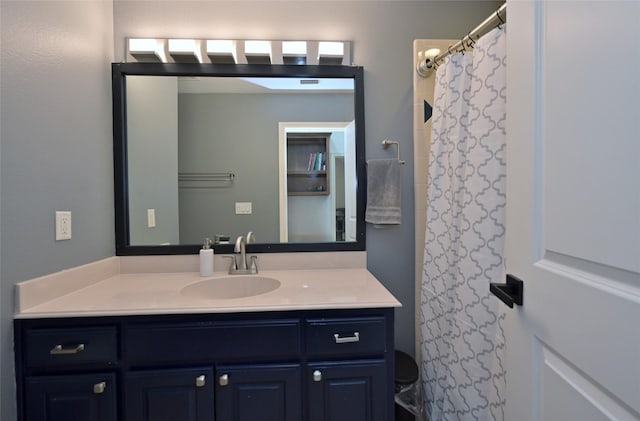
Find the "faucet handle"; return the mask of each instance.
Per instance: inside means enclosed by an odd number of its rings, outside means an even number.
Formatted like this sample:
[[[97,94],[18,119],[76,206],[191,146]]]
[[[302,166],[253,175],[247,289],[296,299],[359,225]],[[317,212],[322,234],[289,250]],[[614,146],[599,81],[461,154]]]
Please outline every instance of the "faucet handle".
[[[237,270],[237,268],[235,256],[231,255],[232,256],[227,255],[221,256],[225,258],[231,259],[231,261],[229,269],[229,273],[233,272],[233,271]]]
[[[250,264],[249,269],[250,273],[255,274],[259,273],[258,272],[256,261],[258,257],[259,256],[253,255],[251,256],[250,257]]]

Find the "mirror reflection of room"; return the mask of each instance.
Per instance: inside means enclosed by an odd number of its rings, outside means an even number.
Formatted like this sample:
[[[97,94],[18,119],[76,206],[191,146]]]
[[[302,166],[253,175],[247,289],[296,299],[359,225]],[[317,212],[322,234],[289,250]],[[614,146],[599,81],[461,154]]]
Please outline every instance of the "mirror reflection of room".
[[[353,81],[349,79],[319,79],[317,85],[286,79],[289,84],[280,88],[272,84],[273,78],[142,76],[129,75],[126,82],[130,245],[158,245],[199,244],[203,238],[234,238],[250,229],[255,232],[258,243],[320,242],[355,241],[355,219],[345,218],[345,214],[355,214],[355,141],[353,134],[354,108]],[[293,175],[287,169],[292,137],[309,137],[316,133],[326,137],[325,145],[317,150],[303,150],[304,174]],[[310,182],[307,193],[293,193],[301,181]],[[154,215],[154,228],[149,230],[150,210]],[[308,167],[313,153],[314,167]],[[294,83],[305,88],[299,91]]]

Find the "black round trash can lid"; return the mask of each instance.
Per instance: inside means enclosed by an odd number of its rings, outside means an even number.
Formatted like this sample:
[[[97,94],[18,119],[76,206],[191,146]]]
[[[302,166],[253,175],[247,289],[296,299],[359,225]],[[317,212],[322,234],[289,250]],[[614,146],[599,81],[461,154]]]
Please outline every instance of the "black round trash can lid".
[[[409,355],[401,351],[395,350],[395,383],[397,384],[406,385],[414,383],[418,380],[418,367],[413,358]]]

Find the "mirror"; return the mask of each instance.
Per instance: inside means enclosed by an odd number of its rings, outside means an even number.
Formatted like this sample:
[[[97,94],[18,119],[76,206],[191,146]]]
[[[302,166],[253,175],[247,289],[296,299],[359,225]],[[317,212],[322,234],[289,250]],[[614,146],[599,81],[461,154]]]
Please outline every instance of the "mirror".
[[[212,238],[217,253],[231,253],[236,236],[254,232],[256,243],[248,245],[249,252],[334,251],[365,250],[365,229],[364,222],[365,190],[363,71],[360,67],[342,66],[121,63],[112,64],[116,225],[116,255],[196,254],[204,238]]]

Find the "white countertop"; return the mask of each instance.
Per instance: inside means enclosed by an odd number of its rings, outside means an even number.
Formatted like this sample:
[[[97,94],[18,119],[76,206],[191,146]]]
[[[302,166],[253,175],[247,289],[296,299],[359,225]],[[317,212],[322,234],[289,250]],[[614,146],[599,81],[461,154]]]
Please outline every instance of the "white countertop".
[[[120,265],[118,261],[117,270],[105,269],[115,264],[106,258],[101,264],[102,276],[98,276],[84,284],[77,279],[90,279],[88,266],[78,270],[84,271],[80,277],[71,270],[37,280],[28,281],[21,287],[18,283],[16,318],[75,317],[131,315],[242,312],[320,309],[336,309],[397,307],[401,305],[369,271],[362,267],[300,270],[261,270],[258,276],[274,278],[280,281],[280,287],[267,293],[242,298],[212,299],[182,295],[181,291],[184,287],[208,279],[242,275],[229,275],[223,272],[215,272],[213,277],[202,278],[197,272],[137,273],[120,273]],[[43,295],[37,299],[33,297],[38,294]],[[51,295],[54,289],[59,293]]]

